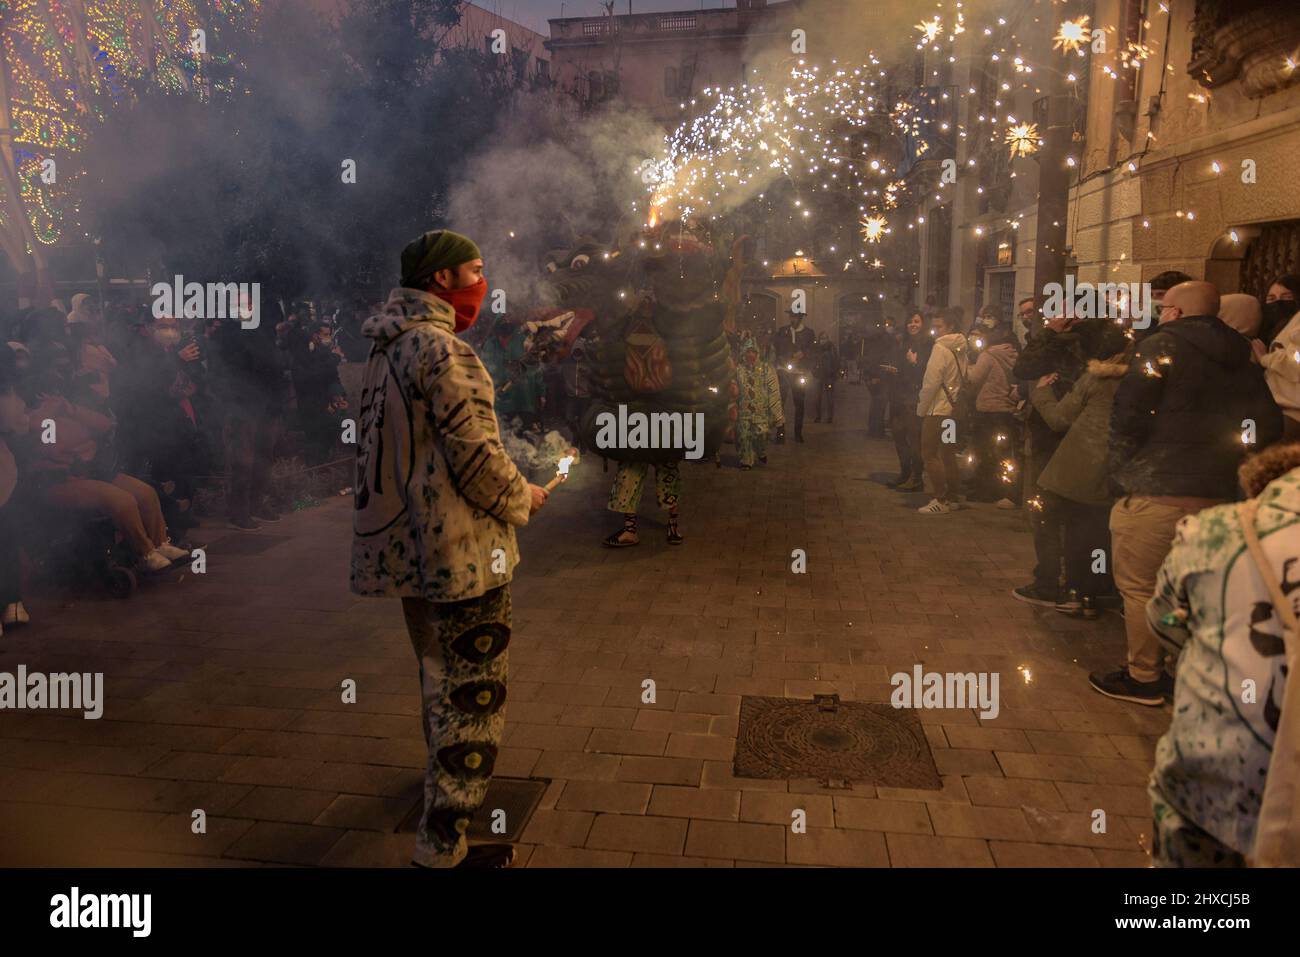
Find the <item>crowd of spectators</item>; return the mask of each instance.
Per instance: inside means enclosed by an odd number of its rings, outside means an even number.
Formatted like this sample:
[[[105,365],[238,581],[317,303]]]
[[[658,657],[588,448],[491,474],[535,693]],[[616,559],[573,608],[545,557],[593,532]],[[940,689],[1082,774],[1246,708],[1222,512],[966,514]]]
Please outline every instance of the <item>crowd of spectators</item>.
[[[71,535],[101,519],[111,523],[117,544],[141,572],[160,572],[190,556],[189,545],[200,520],[193,508],[200,483],[207,481],[224,491],[224,518],[231,527],[246,530],[274,522],[292,504],[270,483],[273,461],[299,455],[307,468],[346,457],[341,427],[360,390],[359,373],[369,349],[359,327],[371,310],[364,304],[319,308],[306,304],[261,303],[262,322],[248,330],[237,320],[156,316],[149,302],[111,302],[80,292],[68,304],[23,310],[0,321],[0,628],[26,624],[30,616],[22,600],[23,571],[65,526]]]

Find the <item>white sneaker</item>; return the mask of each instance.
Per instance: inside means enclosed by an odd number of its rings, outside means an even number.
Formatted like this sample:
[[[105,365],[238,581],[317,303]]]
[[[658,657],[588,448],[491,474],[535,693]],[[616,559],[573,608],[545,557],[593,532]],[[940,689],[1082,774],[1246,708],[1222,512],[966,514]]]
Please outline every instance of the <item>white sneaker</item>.
[[[2,616],[0,616],[0,624],[7,625],[26,624],[30,622],[30,617],[22,602],[19,602],[10,604],[6,607]]]
[[[169,560],[174,561],[190,557],[191,553],[168,542],[158,546],[156,550]]]
[[[172,561],[163,555],[159,550],[155,549],[142,558],[141,562],[145,568],[153,572],[158,572],[166,570],[171,567]]]
[[[1012,510],[1020,508],[1016,503],[1009,499],[1004,497],[996,502],[996,508],[1006,510]]]
[[[928,504],[917,509],[917,512],[921,514],[938,514],[947,513],[953,510],[948,505],[936,499],[932,499]]]

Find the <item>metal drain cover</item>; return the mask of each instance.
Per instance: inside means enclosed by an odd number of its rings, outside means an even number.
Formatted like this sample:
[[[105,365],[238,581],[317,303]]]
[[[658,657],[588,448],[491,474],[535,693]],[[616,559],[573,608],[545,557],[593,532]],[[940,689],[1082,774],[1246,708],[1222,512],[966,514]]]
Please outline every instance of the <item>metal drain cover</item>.
[[[813,701],[747,695],[742,698],[734,766],[734,776],[767,779],[813,778],[829,786],[858,781],[879,786],[940,790],[942,785],[926,736],[914,711],[882,703],[840,702],[836,696],[817,696]]]
[[[483,803],[474,815],[466,835],[468,841],[480,841],[513,843],[518,841],[550,783],[550,779],[536,779],[492,778]],[[397,833],[415,833],[423,812],[424,799],[422,793],[397,828]],[[498,810],[504,811],[505,833],[493,833],[491,829],[494,813]]]

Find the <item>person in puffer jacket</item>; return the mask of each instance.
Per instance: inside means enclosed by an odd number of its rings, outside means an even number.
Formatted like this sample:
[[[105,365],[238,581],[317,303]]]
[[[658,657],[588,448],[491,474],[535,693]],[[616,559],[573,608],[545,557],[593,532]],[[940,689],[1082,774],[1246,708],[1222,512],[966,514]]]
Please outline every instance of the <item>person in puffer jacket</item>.
[[[515,853],[508,843],[468,848],[464,833],[487,791],[504,725],[506,648],[511,636],[510,580],[519,559],[513,527],[525,525],[546,499],[546,490],[528,483],[502,447],[494,405],[494,383],[472,348],[457,336],[475,321],[486,288],[478,246],[462,235],[443,229],[425,234],[402,251],[402,286],[392,291],[383,312],[365,321],[363,332],[373,343],[363,380],[357,449],[351,575],[352,591],[365,596],[401,598],[408,632],[420,666],[423,725],[428,753],[424,814],[419,825],[413,863],[428,867],[507,867]]]

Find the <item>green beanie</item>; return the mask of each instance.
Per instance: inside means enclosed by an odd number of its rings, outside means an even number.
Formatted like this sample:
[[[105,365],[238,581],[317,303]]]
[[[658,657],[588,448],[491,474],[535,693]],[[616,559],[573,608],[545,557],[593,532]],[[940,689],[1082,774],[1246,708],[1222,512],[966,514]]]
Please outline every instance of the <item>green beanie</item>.
[[[443,269],[454,268],[464,263],[482,258],[478,246],[467,237],[450,230],[439,230],[426,233],[407,245],[401,255],[401,287],[424,289],[431,284],[435,273]]]

